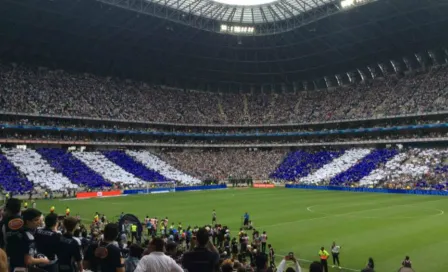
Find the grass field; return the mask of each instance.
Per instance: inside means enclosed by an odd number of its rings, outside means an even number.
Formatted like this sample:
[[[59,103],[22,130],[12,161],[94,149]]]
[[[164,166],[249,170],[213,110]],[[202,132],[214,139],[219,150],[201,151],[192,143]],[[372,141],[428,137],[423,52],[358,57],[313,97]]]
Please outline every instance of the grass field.
[[[277,188],[279,189],[230,189],[226,190],[128,196],[124,197],[67,201],[53,200],[42,200],[37,203],[37,207],[47,213],[51,205],[55,205],[56,212],[63,213],[66,206],[70,207],[73,215],[79,213],[83,219],[92,219],[95,212],[105,213],[110,219],[124,212],[133,213],[143,219],[146,215],[162,217],[168,216],[170,221],[181,222],[184,226],[210,224],[212,209],[216,209],[219,223],[229,225],[234,236],[241,225],[241,217],[245,211],[249,212],[256,228],[261,231],[266,231],[277,253],[285,254],[291,250],[302,259],[307,260],[316,260],[319,248],[324,245],[328,250],[333,240],[342,245],[341,258],[342,266],[348,268],[342,271],[355,271],[364,267],[368,257],[374,257],[377,272],[397,271],[405,254],[410,256],[416,271],[446,272],[448,268],[448,257],[446,259],[448,215],[448,198],[444,197],[320,191]],[[302,261],[302,267],[308,267],[308,262]]]

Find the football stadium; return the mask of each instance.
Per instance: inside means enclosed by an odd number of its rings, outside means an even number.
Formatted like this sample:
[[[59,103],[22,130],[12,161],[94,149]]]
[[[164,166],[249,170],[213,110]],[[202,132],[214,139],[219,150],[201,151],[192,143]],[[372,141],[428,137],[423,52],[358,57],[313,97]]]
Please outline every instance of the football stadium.
[[[0,272],[83,272],[273,272],[351,272],[447,272],[445,227],[448,223],[448,39],[448,0],[25,0],[4,0],[0,9],[0,194],[2,199],[0,229]]]

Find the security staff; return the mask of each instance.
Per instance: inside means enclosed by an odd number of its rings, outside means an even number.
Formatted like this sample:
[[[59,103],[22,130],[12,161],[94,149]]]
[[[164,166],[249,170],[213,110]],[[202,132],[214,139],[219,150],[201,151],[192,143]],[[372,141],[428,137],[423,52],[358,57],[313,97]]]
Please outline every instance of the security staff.
[[[54,213],[55,211],[55,207],[53,206],[51,206],[50,211],[50,213]]]
[[[70,211],[69,207],[67,207],[65,212],[67,217],[70,216]]]
[[[325,247],[321,247],[321,249],[318,253],[323,268],[323,272],[328,272],[328,264],[327,259],[328,261],[329,253],[323,248]]]
[[[7,201],[5,207],[3,219],[0,223],[1,232],[0,233],[0,247],[4,249],[9,257],[14,250],[14,248],[18,243],[20,239],[20,231],[22,230],[24,223],[21,216],[21,201],[14,198],[12,198]]]
[[[45,256],[38,254],[37,250],[36,250],[34,234],[37,228],[40,224],[40,220],[42,213],[35,209],[30,208],[26,210],[22,213],[22,217],[24,225],[20,232],[18,236],[18,243],[14,244],[10,251],[9,258],[10,256],[10,271],[13,271],[17,268],[25,269],[31,266],[40,265],[46,265],[51,263]]]
[[[131,228],[131,242],[134,242],[134,237],[137,242],[137,225],[134,223],[132,223]]]
[[[45,256],[50,260],[50,264],[43,266],[38,267],[49,272],[57,271],[57,255],[59,243],[60,238],[61,234],[57,232],[58,226],[58,216],[54,213],[49,213],[45,218],[45,227],[42,229],[38,229],[34,235],[36,246],[37,252]]]
[[[24,203],[24,209],[27,209],[28,207],[28,203],[26,200]]]
[[[66,217],[63,222],[64,227],[66,231],[60,238],[59,250],[57,254],[58,258],[59,272],[70,272],[83,271],[82,262],[82,244],[80,240],[73,235],[78,223],[77,219],[73,217]]]
[[[338,268],[341,269],[339,258],[340,249],[341,247],[334,242],[333,243],[331,247],[333,261],[333,265],[332,268],[334,268],[337,262],[337,264]]]

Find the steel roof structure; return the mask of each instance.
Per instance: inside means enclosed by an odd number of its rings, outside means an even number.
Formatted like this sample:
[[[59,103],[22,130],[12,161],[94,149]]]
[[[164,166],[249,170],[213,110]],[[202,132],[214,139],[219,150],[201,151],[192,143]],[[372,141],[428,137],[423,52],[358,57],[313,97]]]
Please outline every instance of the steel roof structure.
[[[247,26],[254,27],[256,30],[249,33],[236,33],[230,32],[230,34],[239,34],[262,35],[273,34],[287,31],[304,25],[341,11],[340,0],[277,0],[271,3],[253,6],[231,5],[209,0],[95,0],[100,2],[169,20],[175,22],[214,32],[221,32],[220,24],[225,24],[231,26]]]
[[[250,24],[254,25],[256,24],[276,22],[288,19],[328,4],[337,2],[334,0],[279,0],[271,3],[253,6],[230,5],[208,0],[146,0],[166,7],[180,10],[184,12],[216,20],[227,23]]]

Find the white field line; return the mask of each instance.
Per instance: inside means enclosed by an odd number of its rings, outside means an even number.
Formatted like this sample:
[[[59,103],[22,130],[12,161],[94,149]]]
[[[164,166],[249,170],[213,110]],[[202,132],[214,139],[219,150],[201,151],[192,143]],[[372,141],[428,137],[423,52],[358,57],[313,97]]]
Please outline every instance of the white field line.
[[[350,268],[345,267],[341,267],[342,269],[340,270],[351,271],[358,272],[362,270]],[[302,261],[307,263],[311,263],[315,261],[318,261],[316,260],[311,260],[298,258],[299,261]],[[283,252],[280,252],[280,254],[275,254],[276,258],[277,257],[283,258],[288,255],[287,253],[283,254]],[[329,266],[331,266],[330,263]],[[304,268],[303,266],[302,268]]]
[[[291,221],[283,222],[275,224],[260,226],[256,226],[257,229],[261,229],[275,227],[294,223],[312,221],[322,219],[345,216],[362,212],[370,211],[379,210],[386,208],[388,208],[400,206],[405,206],[414,205],[412,204],[398,204],[400,205],[396,205],[385,207],[380,208],[366,209],[361,211],[357,211],[346,213],[331,215],[322,216],[322,217],[307,218]],[[434,209],[439,211],[439,214],[433,216],[439,216],[444,214],[444,210]],[[308,209],[313,207],[314,206],[309,206],[308,208],[307,206],[307,211],[311,211]],[[443,199],[436,199],[438,200],[433,200],[430,202],[435,201],[439,201]]]

